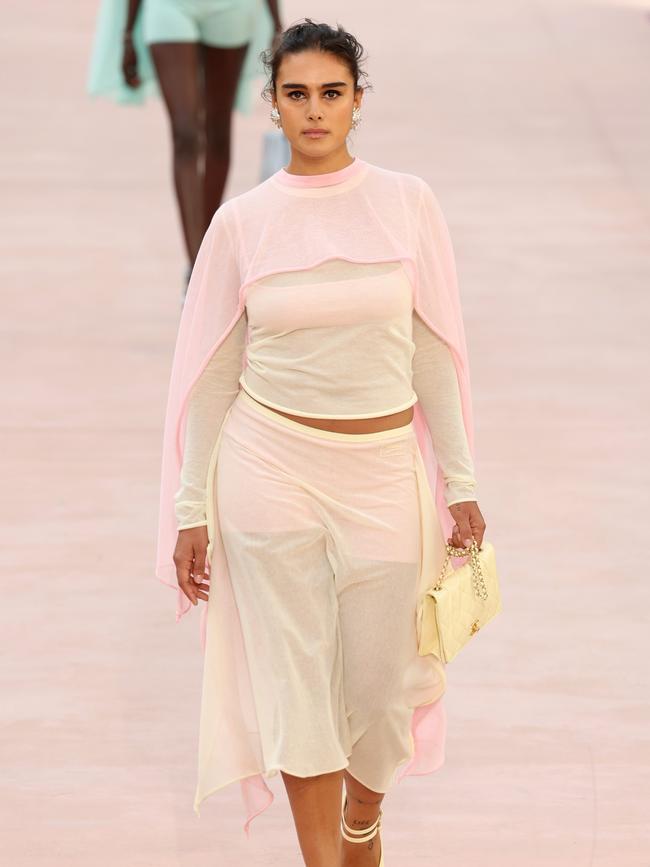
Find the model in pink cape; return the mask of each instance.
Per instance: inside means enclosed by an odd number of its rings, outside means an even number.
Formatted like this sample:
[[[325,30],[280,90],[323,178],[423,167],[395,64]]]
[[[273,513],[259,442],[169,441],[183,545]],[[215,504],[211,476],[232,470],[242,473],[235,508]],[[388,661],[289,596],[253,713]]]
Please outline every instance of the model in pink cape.
[[[274,800],[265,778],[284,769],[265,766],[258,703],[250,672],[255,647],[246,643],[215,501],[218,435],[212,453],[206,483],[206,520],[179,532],[174,500],[181,484],[188,407],[194,388],[245,314],[248,290],[275,275],[307,272],[335,259],[353,266],[400,262],[409,283],[413,309],[432,335],[446,344],[453,360],[467,445],[473,455],[473,426],[467,351],[452,247],[444,218],[430,186],[416,175],[385,169],[349,154],[345,143],[351,126],[358,121],[364,89],[360,84],[360,45],[349,33],[307,21],[288,29],[270,61],[273,112],[293,147],[290,165],[256,187],[223,203],[215,214],[199,251],[181,318],[172,368],[164,435],[156,576],[176,591],[176,620],[203,600],[199,631],[205,656],[196,812],[205,797],[231,783],[241,783],[247,834],[251,821]],[[284,774],[305,864],[337,863],[343,852],[346,864],[383,864],[383,851],[356,845],[352,834],[334,838],[333,823],[338,816],[343,778],[349,795],[342,828],[367,830],[362,840],[371,848],[378,836],[382,792],[372,791],[344,771],[300,781]],[[410,410],[395,413],[395,429],[411,418],[417,438],[417,472],[422,551],[418,587],[420,595],[432,581],[443,559],[445,539],[460,547],[473,537],[480,546],[486,528],[475,497],[448,506],[440,456],[434,451],[430,418],[417,401]],[[419,657],[415,651],[405,677],[411,717],[412,754],[396,776],[432,773],[443,764],[446,720],[443,699],[446,682],[445,667],[435,656]],[[355,427],[322,415],[332,431],[389,431],[388,416],[369,417]],[[316,128],[327,130],[321,135],[304,132]],[[302,422],[317,427],[313,417]]]

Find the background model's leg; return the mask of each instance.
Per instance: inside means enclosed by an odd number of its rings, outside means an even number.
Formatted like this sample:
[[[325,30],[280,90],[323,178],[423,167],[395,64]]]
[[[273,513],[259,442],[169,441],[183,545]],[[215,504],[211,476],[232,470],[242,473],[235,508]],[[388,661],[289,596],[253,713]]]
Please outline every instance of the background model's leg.
[[[189,262],[193,264],[205,231],[204,215],[203,171],[200,158],[204,144],[204,115],[201,61],[201,46],[194,42],[177,43],[155,43],[150,48],[161,90],[169,116],[173,145],[173,164],[175,188]]]
[[[232,111],[242,65],[246,55],[247,45],[233,48],[221,48],[202,45],[205,93],[204,97],[206,142],[204,192],[204,226],[206,230],[214,213],[221,203],[228,175],[230,160]]]

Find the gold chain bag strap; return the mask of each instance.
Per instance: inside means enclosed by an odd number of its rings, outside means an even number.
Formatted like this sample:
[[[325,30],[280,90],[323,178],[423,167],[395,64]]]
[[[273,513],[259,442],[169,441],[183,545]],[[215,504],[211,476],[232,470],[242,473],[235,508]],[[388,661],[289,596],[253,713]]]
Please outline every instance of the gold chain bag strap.
[[[493,544],[484,541],[480,550],[473,539],[470,548],[455,548],[451,543],[446,543],[446,555],[439,578],[426,592],[418,612],[418,655],[433,654],[446,663],[452,660],[473,635],[502,610]],[[456,569],[447,570],[452,557],[469,557],[469,562]]]

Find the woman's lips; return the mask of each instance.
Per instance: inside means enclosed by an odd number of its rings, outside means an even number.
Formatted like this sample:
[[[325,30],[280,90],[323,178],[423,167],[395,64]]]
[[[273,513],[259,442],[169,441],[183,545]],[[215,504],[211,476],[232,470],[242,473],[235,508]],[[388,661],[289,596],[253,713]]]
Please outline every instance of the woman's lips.
[[[310,138],[318,139],[328,134],[327,131],[313,130],[314,131],[308,130],[303,133],[303,134]]]

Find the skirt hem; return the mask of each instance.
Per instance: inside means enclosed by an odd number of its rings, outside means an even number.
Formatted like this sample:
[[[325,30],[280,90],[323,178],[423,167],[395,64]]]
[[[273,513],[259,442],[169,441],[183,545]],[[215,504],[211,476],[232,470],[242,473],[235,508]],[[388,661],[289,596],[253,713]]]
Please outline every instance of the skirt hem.
[[[211,796],[222,789],[237,782],[246,779],[260,775],[265,778],[269,779],[277,775],[281,771],[297,777],[316,776],[334,772],[346,769],[349,765],[349,761],[346,761],[346,765],[321,771],[311,774],[297,773],[282,765],[274,765],[269,767],[262,771],[258,770],[229,780],[214,787],[194,801],[194,811],[200,818],[200,808],[202,803]],[[349,759],[351,753],[345,758]]]

